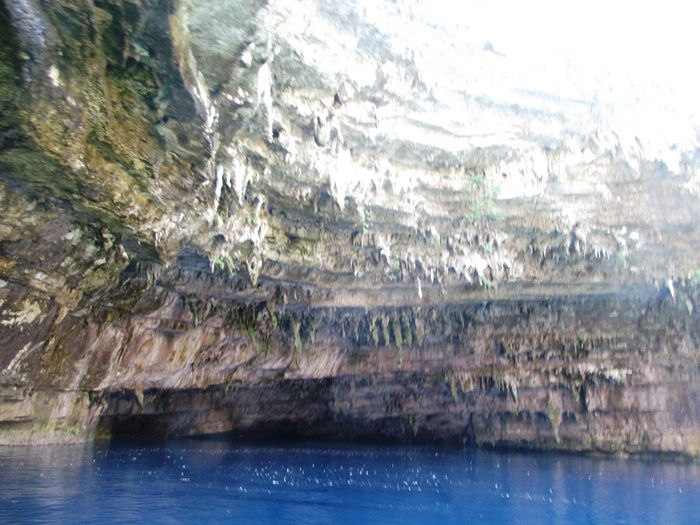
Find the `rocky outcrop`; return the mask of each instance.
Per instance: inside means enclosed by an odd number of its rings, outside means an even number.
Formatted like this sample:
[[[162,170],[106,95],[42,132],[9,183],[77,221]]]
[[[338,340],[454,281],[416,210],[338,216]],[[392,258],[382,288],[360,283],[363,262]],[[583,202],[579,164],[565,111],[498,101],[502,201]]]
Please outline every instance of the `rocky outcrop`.
[[[365,2],[110,0],[87,2],[4,0],[0,16],[0,443],[60,442],[117,436],[156,437],[224,433],[260,438],[279,435],[459,442],[544,449],[700,454],[700,326],[698,316],[700,275],[697,129],[682,108],[638,88],[645,110],[619,103],[612,72],[610,98],[602,100],[574,79],[555,86],[549,76],[446,18],[436,20],[424,3],[379,6]]]

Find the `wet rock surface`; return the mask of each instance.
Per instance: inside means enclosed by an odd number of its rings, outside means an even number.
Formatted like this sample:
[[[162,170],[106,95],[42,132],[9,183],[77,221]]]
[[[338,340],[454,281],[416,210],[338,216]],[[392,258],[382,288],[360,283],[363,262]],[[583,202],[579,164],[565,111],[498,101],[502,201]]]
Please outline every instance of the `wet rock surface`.
[[[620,104],[613,72],[596,79],[611,88],[602,100],[574,75],[560,85],[533,65],[534,77],[523,77],[523,63],[473,30],[430,18],[422,1],[378,6],[365,2],[146,1],[52,2],[5,0],[0,8],[0,443],[72,442],[113,436],[162,437],[223,433],[259,438],[272,435],[457,442],[544,449],[700,454],[700,410],[698,294],[700,277],[697,120],[659,94],[637,88],[638,105]]]

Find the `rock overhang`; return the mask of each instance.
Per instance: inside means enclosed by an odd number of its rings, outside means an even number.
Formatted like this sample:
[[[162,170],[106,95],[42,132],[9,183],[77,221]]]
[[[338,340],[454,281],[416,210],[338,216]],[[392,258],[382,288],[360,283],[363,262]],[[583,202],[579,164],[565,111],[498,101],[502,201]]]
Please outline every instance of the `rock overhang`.
[[[582,56],[575,38],[550,43],[577,25],[568,18],[555,28],[512,5],[523,18],[517,25],[483,4],[466,15],[452,3],[290,2],[227,1],[42,3],[8,0],[4,5],[17,31],[11,62],[21,74],[10,82],[11,111],[25,142],[3,149],[2,203],[6,212],[0,256],[4,382],[28,389],[6,420],[27,427],[11,436],[50,434],[57,421],[81,437],[95,430],[96,421],[140,415],[145,391],[226,388],[208,420],[183,427],[194,407],[188,400],[167,428],[183,433],[235,427],[241,416],[233,384],[265,397],[288,399],[288,379],[326,408],[321,427],[386,431],[393,436],[442,436],[434,421],[446,413],[445,434],[472,442],[517,443],[546,448],[691,450],[697,426],[696,307],[699,255],[696,109],[687,103],[694,77],[680,69],[683,86],[660,80],[605,52],[613,28],[607,19],[593,61]],[[674,366],[688,391],[666,390],[661,397],[686,408],[670,416],[654,405],[648,421],[632,408],[644,389],[662,388],[671,379],[660,371]],[[366,383],[377,379],[385,390],[362,422],[347,375]],[[436,403],[433,416],[415,402],[413,381],[424,384]],[[46,414],[35,408],[51,388],[68,393]],[[654,434],[669,418],[676,417],[679,430],[666,440]],[[580,390],[585,385],[601,387],[595,411]],[[670,51],[692,35],[680,34],[658,45]],[[133,389],[138,403],[110,403]],[[615,405],[613,391],[629,396],[630,404]],[[484,421],[491,405],[506,414]],[[397,418],[383,427],[378,421],[391,413]],[[562,420],[569,440],[559,445]],[[671,328],[648,318],[655,311]],[[619,422],[625,435],[609,429]]]

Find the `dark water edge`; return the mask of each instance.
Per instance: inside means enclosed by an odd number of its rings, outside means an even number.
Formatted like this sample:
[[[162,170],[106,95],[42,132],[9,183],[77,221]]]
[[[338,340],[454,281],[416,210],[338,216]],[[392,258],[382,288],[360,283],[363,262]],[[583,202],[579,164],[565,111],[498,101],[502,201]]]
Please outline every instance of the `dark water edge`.
[[[307,443],[234,443],[222,440],[189,440],[162,444],[116,443],[105,445],[32,447],[0,447],[0,523],[216,523],[345,524],[490,523],[649,524],[700,523],[700,464],[632,458],[598,457],[420,446]]]

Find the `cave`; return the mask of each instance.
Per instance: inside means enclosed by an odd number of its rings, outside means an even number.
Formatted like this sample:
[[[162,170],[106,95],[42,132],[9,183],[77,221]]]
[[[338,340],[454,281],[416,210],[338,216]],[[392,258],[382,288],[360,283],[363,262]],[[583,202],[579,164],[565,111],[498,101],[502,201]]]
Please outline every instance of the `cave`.
[[[694,458],[700,453],[700,167],[696,77],[677,76],[672,97],[654,72],[667,73],[662,50],[642,47],[633,58],[585,39],[572,21],[553,28],[533,19],[528,31],[481,7],[473,23],[421,1],[404,4],[341,1],[135,0],[72,1],[2,0],[0,14],[0,445],[81,443],[211,437],[259,441],[282,439],[445,444],[493,448]],[[554,50],[546,40],[564,37],[563,31],[574,32]],[[648,67],[639,68],[635,58],[647,52]]]

